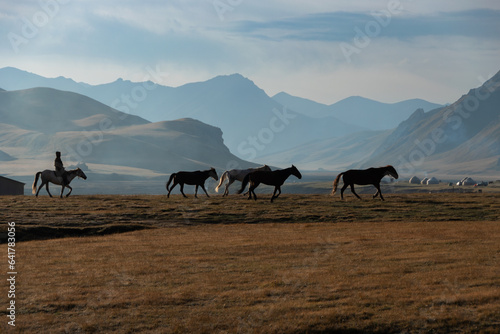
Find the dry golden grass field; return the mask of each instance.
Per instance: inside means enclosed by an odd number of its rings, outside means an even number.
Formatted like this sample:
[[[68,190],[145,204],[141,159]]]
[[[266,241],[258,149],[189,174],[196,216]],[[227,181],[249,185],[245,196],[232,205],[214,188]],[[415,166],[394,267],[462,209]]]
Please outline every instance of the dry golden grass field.
[[[13,331],[24,333],[254,333],[443,333],[454,332],[477,333],[498,333],[500,329],[500,193],[387,194],[385,203],[362,194],[363,201],[356,200],[347,190],[347,201],[325,195],[292,195],[284,193],[273,203],[269,203],[270,194],[262,193],[257,203],[239,196],[183,199],[179,194],[168,199],[164,196],[73,196],[63,199],[42,196],[0,197],[2,257],[0,290],[1,314],[0,332]],[[16,327],[8,326],[7,237],[7,222],[16,221]]]

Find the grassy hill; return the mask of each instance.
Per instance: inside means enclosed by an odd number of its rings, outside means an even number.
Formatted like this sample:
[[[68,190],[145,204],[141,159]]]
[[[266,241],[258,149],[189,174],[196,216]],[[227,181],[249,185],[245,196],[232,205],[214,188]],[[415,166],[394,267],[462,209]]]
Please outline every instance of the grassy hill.
[[[139,117],[120,112],[92,99],[75,93],[46,88],[34,88],[20,91],[8,91],[0,92],[0,150],[4,152],[4,158],[0,164],[3,173],[13,176],[31,176],[39,170],[53,168],[54,152],[61,151],[66,166],[84,163],[91,167],[91,173],[103,174],[132,174],[138,177],[149,177],[158,173],[163,175],[181,170],[191,170],[206,169],[212,166],[223,170],[230,166],[246,168],[257,165],[242,160],[233,155],[223,142],[221,130],[193,119],[181,119],[173,121],[153,123]]]

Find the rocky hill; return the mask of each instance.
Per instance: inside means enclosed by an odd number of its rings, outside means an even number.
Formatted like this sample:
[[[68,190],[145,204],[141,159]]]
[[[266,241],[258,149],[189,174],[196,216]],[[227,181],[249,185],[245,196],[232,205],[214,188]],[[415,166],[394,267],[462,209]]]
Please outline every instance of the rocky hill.
[[[368,158],[361,162],[362,166],[385,164],[389,162],[395,165],[399,165],[401,170],[408,173],[421,172],[429,172],[454,173],[463,172],[480,173],[500,171],[496,163],[500,157],[500,71],[480,87],[471,90],[454,103],[446,107],[426,113],[422,110],[418,110],[409,118],[400,124]]]
[[[393,129],[384,131],[367,131],[336,138],[310,143],[266,157],[270,162],[285,165],[291,162],[313,169],[320,168],[337,171],[349,168],[364,168],[393,164],[403,176],[417,175],[439,175],[445,177],[449,175],[485,175],[496,178],[500,178],[500,71],[480,87],[471,90],[451,105],[428,111],[417,109],[405,120]]]

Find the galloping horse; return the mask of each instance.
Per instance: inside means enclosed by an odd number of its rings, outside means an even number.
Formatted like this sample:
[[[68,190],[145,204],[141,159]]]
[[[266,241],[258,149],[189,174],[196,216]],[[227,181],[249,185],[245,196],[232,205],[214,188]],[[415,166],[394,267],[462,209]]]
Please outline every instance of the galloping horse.
[[[76,177],[80,177],[86,180],[87,178],[84,172],[79,168],[75,169],[66,171],[67,175],[68,184],[64,186],[62,178],[61,176],[57,176],[53,170],[45,170],[41,172],[36,173],[34,182],[32,186],[32,192],[37,197],[40,191],[45,184],[46,190],[50,197],[52,196],[49,190],[49,182],[58,185],[62,185],[62,187],[60,197],[62,198],[65,187],[69,188],[70,190],[66,197],[70,195],[72,191],[72,187],[69,186],[69,183]],[[40,176],[41,176],[41,184],[37,191],[37,183]]]
[[[244,178],[248,173],[256,171],[271,171],[270,167],[266,165],[264,165],[264,166],[256,168],[243,169],[243,170],[239,169],[235,169],[227,171],[224,172],[221,177],[219,183],[215,189],[216,192],[218,192],[220,187],[221,187],[226,178],[230,181],[226,184],[226,185],[223,197],[228,195],[228,189],[231,184],[235,181],[237,180],[242,182]]]
[[[345,189],[349,186],[351,187],[351,192],[359,199],[361,199],[355,191],[354,188],[354,184],[361,185],[368,185],[370,184],[376,186],[377,192],[373,196],[374,199],[378,194],[383,201],[384,199],[381,192],[380,183],[381,179],[385,176],[391,176],[398,180],[398,174],[394,167],[390,165],[386,166],[377,168],[371,168],[364,170],[349,170],[345,172],[339,174],[333,182],[333,186],[332,195],[334,195],[337,189],[338,184],[341,176],[343,176],[343,180],[344,184],[341,190],[341,198],[343,201],[343,194]]]
[[[196,185],[195,192],[196,199],[199,185],[205,192],[207,197],[210,197],[207,192],[204,185],[205,182],[208,177],[213,177],[217,182],[218,178],[215,168],[214,170],[213,166],[210,170],[189,172],[182,171],[175,173],[171,174],[166,186],[168,193],[167,198],[169,196],[174,187],[178,184],[180,184],[180,190],[183,196],[187,198],[183,191],[184,184],[192,185]],[[169,186],[173,179],[173,184],[169,189]]]
[[[281,186],[290,175],[293,175],[300,179],[302,176],[298,169],[293,165],[291,167],[282,170],[270,171],[255,171],[250,173],[246,175],[242,182],[241,188],[238,192],[240,195],[244,190],[247,184],[250,182],[249,192],[248,190],[249,195],[248,199],[251,199],[253,193],[254,200],[258,200],[254,190],[261,183],[275,186],[273,194],[271,198],[271,202],[281,194]],[[276,195],[277,190],[280,192]]]

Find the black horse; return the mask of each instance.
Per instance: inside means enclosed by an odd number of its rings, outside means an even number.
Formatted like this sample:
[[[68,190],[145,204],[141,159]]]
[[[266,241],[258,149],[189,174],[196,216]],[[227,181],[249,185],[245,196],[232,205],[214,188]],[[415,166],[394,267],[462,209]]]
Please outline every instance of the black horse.
[[[260,183],[275,186],[273,194],[271,198],[271,202],[281,194],[281,186],[290,175],[293,175],[300,179],[301,179],[302,175],[296,167],[292,165],[291,167],[282,170],[270,171],[255,171],[250,173],[246,175],[242,182],[242,185],[237,194],[241,194],[244,190],[247,184],[250,182],[249,191],[248,190],[249,195],[248,199],[251,199],[253,194],[254,201],[258,199],[254,191],[255,187],[256,189]],[[279,193],[276,195],[277,190]]]
[[[377,168],[371,168],[364,170],[349,170],[345,172],[339,174],[333,182],[333,186],[332,195],[334,195],[337,189],[338,184],[341,176],[343,176],[343,180],[344,184],[341,190],[341,198],[343,201],[343,194],[345,189],[350,186],[353,194],[359,199],[361,199],[355,191],[354,188],[354,184],[363,185],[373,185],[376,187],[377,191],[373,196],[374,199],[378,194],[383,201],[384,199],[381,192],[380,186],[380,182],[383,177],[387,175],[398,179],[398,174],[394,167],[390,165],[386,166]]]
[[[218,178],[215,168],[214,170],[213,166],[210,170],[189,172],[181,171],[176,173],[172,173],[166,185],[168,193],[167,198],[169,196],[174,187],[178,184],[180,184],[180,190],[183,196],[188,197],[183,193],[184,184],[192,185],[196,185],[195,192],[196,199],[199,185],[204,190],[207,197],[210,197],[207,192],[204,185],[205,182],[208,177],[213,177],[217,182]],[[170,188],[169,186],[172,181],[174,182]]]

